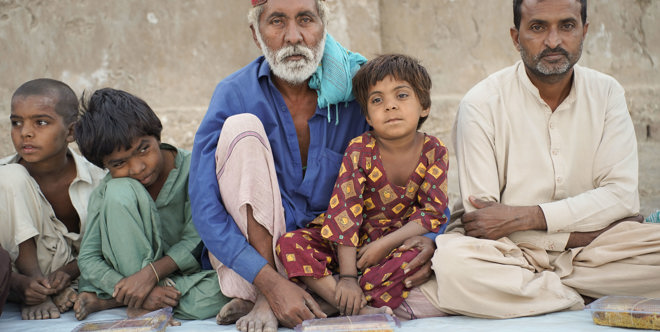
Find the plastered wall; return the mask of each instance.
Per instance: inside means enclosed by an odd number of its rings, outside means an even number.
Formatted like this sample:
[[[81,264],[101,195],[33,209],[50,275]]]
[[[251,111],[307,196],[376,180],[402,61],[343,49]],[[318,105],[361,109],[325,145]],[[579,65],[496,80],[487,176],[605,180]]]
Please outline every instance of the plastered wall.
[[[51,1],[29,0],[0,0],[0,120],[0,152],[0,156],[13,152],[9,134],[10,97],[15,88],[25,81],[39,77],[51,77],[68,83],[78,94],[103,87],[112,87],[127,90],[145,99],[164,121],[163,140],[190,149],[195,131],[205,111],[215,85],[224,77],[248,63],[260,54],[252,39],[245,16],[250,5],[248,0],[112,0],[65,0]],[[479,80],[519,59],[509,36],[512,19],[511,0],[327,0],[332,13],[328,31],[346,47],[370,58],[380,53],[403,52],[419,58],[431,73],[434,85],[432,115],[423,128],[451,145],[450,132],[457,104],[464,93]],[[641,188],[644,210],[660,206],[660,160],[660,131],[660,20],[660,0],[590,0],[588,13],[590,26],[580,63],[612,75],[626,88],[628,102],[640,144],[641,175],[647,180]],[[449,187],[455,197],[456,187]]]

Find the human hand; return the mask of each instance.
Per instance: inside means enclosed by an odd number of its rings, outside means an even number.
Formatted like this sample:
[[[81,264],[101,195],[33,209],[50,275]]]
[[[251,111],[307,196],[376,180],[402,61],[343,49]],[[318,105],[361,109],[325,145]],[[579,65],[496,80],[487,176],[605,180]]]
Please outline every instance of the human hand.
[[[464,214],[461,220],[467,235],[472,237],[489,239],[494,240],[507,236],[517,231],[530,230],[545,230],[547,227],[543,213],[539,206],[533,206],[515,207],[495,202],[485,201],[470,195],[469,199],[471,203],[477,210]]]
[[[436,249],[435,242],[431,239],[425,236],[415,236],[406,240],[398,249],[402,251],[413,249],[419,250],[417,256],[410,261],[404,270],[404,274],[408,274],[418,268],[420,269],[404,279],[404,283],[406,287],[410,288],[418,286],[424,283],[430,279],[433,273],[431,259]]]
[[[29,306],[42,303],[48,299],[50,295],[54,295],[58,292],[51,288],[46,278],[40,276],[38,277],[31,277],[23,276],[18,285],[18,293],[22,300],[22,302]]]
[[[345,277],[340,277],[336,286],[335,299],[340,315],[357,315],[361,309],[365,306],[367,302],[360,286],[359,286],[357,278]]]
[[[273,313],[280,323],[288,328],[292,328],[308,319],[321,318],[327,317],[313,297],[303,289],[271,269],[275,275],[271,275],[270,282],[266,287],[258,287],[265,297]]]
[[[373,241],[361,247],[357,254],[357,260],[356,265],[358,269],[362,271],[369,267],[376,265],[380,262],[392,251],[383,240],[379,239],[380,240]]]
[[[626,217],[613,222],[606,227],[600,230],[588,232],[574,232],[570,233],[569,238],[565,247],[566,250],[574,248],[587,246],[601,234],[605,232],[613,227],[618,224],[627,221],[644,222],[644,217],[638,214],[632,216]]]
[[[178,303],[181,296],[181,292],[174,287],[170,286],[155,286],[148,295],[142,304],[142,308],[152,311],[160,309],[168,306],[175,307]]]
[[[117,301],[126,305],[130,308],[140,308],[147,296],[155,286],[157,282],[155,275],[148,265],[146,267],[132,275],[122,279],[115,285],[113,294],[112,295]]]
[[[58,292],[71,285],[71,276],[67,273],[61,270],[57,270],[48,276],[48,282],[51,288]]]

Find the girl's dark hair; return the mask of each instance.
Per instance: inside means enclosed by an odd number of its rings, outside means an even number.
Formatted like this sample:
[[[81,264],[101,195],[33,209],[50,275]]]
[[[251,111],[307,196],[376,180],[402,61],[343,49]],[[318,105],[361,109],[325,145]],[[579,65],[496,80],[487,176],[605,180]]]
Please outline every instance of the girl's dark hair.
[[[360,68],[354,76],[352,81],[353,87],[353,94],[361,107],[362,114],[367,116],[367,108],[369,96],[369,89],[388,76],[392,76],[394,79],[408,82],[411,86],[423,109],[430,109],[431,103],[430,90],[432,86],[431,78],[425,68],[415,59],[409,56],[401,54],[388,54],[381,55],[369,61]],[[419,129],[429,116],[420,117],[417,128]]]
[[[75,128],[74,135],[79,148],[84,157],[97,166],[104,168],[103,158],[121,148],[130,150],[133,140],[143,136],[154,136],[159,142],[162,129],[162,125],[159,119],[145,101],[125,91],[108,88],[104,88],[94,92],[87,101],[83,92],[81,99],[81,114]]]

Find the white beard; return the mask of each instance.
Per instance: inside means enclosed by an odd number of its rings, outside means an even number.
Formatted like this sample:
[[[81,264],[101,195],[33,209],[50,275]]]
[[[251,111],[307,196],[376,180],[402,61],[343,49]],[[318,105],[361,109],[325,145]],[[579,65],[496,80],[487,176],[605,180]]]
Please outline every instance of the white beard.
[[[276,51],[269,49],[263,41],[263,40],[257,28],[256,34],[257,40],[274,75],[293,85],[301,84],[311,77],[316,71],[322,59],[324,50],[326,35],[324,30],[322,38],[317,45],[311,48],[301,44],[293,45],[287,45]],[[296,60],[286,60],[286,58],[294,55],[302,56],[304,59]]]

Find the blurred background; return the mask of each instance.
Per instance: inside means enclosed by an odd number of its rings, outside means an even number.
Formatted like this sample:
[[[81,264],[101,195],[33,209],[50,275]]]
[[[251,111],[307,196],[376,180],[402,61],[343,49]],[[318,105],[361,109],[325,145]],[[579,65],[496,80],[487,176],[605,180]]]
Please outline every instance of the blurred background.
[[[79,95],[105,86],[126,90],[145,99],[161,118],[164,128],[162,140],[191,150],[195,131],[205,112],[215,85],[225,77],[259,56],[260,52],[253,42],[246,18],[250,0],[63,0],[53,1],[31,0],[0,0],[0,119],[0,157],[14,152],[9,133],[10,98],[13,92],[23,82],[42,76],[65,81]],[[431,73],[433,81],[431,116],[422,129],[442,139],[452,150],[451,129],[458,102],[472,86],[490,74],[520,59],[508,33],[512,24],[512,0],[326,0],[331,12],[328,30],[345,47],[370,59],[379,54],[394,52],[406,53],[419,59]],[[644,216],[660,207],[660,25],[660,0],[590,0],[588,6],[589,28],[580,64],[614,76],[626,89],[628,105],[635,125],[640,155],[640,191]],[[455,200],[458,193],[453,157],[450,166],[450,199]]]

